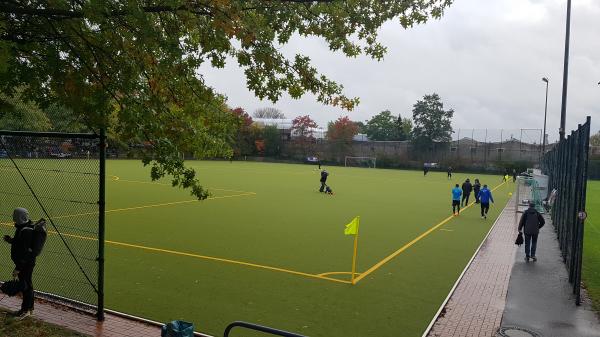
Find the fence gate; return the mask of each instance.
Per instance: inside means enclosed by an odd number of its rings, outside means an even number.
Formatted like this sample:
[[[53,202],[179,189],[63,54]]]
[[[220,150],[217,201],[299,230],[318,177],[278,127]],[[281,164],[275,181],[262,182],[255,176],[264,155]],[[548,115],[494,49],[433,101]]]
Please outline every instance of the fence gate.
[[[573,286],[573,292],[576,296],[576,305],[580,304],[580,297],[584,227],[584,218],[581,212],[585,212],[587,177],[588,171],[589,145],[591,117],[587,117],[586,123],[579,126],[577,130],[571,132],[570,136],[563,140],[542,158],[542,171],[549,176],[549,191],[556,189],[557,196],[551,211],[551,217],[557,233],[562,256],[569,273],[569,281]]]
[[[37,132],[0,131],[0,226],[2,235],[14,235],[12,215],[13,208],[20,207],[28,209],[32,220],[43,218],[47,219],[48,235],[44,250],[38,258],[33,276],[34,289],[42,296],[95,313],[99,320],[103,319],[104,303],[103,299],[104,257],[105,135]],[[8,280],[14,267],[10,257],[10,245],[0,242],[0,280]]]

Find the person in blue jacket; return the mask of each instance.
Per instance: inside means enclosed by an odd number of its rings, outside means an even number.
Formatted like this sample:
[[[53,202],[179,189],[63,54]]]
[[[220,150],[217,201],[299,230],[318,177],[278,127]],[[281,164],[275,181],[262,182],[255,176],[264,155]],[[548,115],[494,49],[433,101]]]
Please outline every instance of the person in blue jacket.
[[[491,192],[486,184],[484,184],[482,189],[479,192],[479,198],[481,206],[481,215],[482,219],[486,219],[488,211],[489,211],[490,201],[493,203],[494,202],[493,197]]]
[[[452,190],[452,203],[453,215],[459,215],[460,211],[460,206],[462,191],[462,190],[457,183],[454,188]]]

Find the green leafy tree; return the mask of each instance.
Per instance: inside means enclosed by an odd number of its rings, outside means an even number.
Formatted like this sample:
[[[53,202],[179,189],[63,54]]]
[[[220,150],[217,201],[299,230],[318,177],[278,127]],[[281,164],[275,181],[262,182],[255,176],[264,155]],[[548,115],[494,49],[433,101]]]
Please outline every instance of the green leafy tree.
[[[401,116],[395,117],[389,110],[385,110],[371,118],[367,123],[364,128],[369,139],[379,141],[400,141],[408,139],[410,130],[406,131],[412,126],[410,120],[401,119]]]
[[[451,135],[452,131],[451,122],[454,113],[454,109],[445,110],[439,95],[435,94],[426,95],[413,106],[413,118],[414,126],[412,132],[413,142],[420,148],[430,148],[434,142],[447,142],[451,141]]]
[[[48,131],[51,127],[51,122],[43,111],[36,102],[26,99],[26,88],[22,86],[15,89],[10,95],[0,92],[0,129],[6,130],[25,131]]]
[[[381,60],[387,49],[379,42],[378,29],[387,22],[396,18],[405,29],[441,16],[452,0],[363,1],[337,0],[187,0],[149,1],[32,0],[32,1],[0,1],[0,91],[10,97],[16,86],[28,84],[26,96],[44,109],[52,102],[57,102],[86,117],[92,128],[108,127],[114,120],[123,139],[142,139],[152,144],[144,154],[143,164],[152,166],[151,175],[154,180],[167,175],[173,176],[173,185],[191,189],[193,194],[202,199],[208,196],[193,170],[186,167],[178,154],[182,152],[192,152],[198,157],[231,156],[229,137],[236,125],[233,120],[224,117],[224,98],[204,82],[200,66],[205,65],[221,68],[232,58],[244,69],[247,86],[257,97],[275,102],[285,93],[296,99],[309,92],[321,103],[351,110],[359,100],[345,96],[341,85],[320,74],[307,56],[298,54],[288,59],[279,49],[294,36],[310,36],[322,38],[333,51],[352,57],[362,54]],[[109,117],[115,109],[118,115],[116,121]]]
[[[590,145],[595,146],[600,146],[600,131],[597,132],[597,133],[591,136],[590,141]]]
[[[412,131],[413,124],[411,119],[407,118],[401,118],[401,116],[398,116],[397,123],[397,127],[399,138],[399,140],[407,140],[410,138]]]
[[[265,155],[270,156],[277,156],[281,155],[282,143],[280,130],[276,126],[272,125],[268,125],[264,127],[262,134],[265,144]]]
[[[358,133],[366,133],[366,124],[364,122],[360,121],[356,121],[354,122],[358,128]]]
[[[72,132],[76,133],[81,132],[89,132],[90,130],[82,119],[84,116],[76,114],[69,108],[61,104],[54,102],[49,105],[45,110],[46,115],[50,121],[52,126],[52,131],[61,132]],[[110,124],[116,124],[115,122]]]

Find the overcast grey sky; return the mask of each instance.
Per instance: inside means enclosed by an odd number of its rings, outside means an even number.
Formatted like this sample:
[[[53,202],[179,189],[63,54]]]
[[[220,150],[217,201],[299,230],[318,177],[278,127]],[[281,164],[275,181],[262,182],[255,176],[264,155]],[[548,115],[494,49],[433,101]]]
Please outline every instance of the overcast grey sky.
[[[406,117],[412,117],[412,105],[424,95],[435,92],[440,95],[446,108],[454,108],[453,128],[543,128],[545,84],[540,78],[549,77],[550,83],[547,132],[552,140],[557,138],[560,115],[565,28],[566,0],[456,0],[441,19],[405,31],[397,22],[388,22],[381,30],[381,41],[389,48],[385,60],[378,62],[365,57],[347,58],[340,53],[332,53],[321,39],[296,38],[284,48],[286,54],[302,53],[310,56],[317,68],[326,75],[344,85],[348,96],[360,97],[361,103],[355,110],[349,112],[319,104],[310,94],[297,101],[285,96],[277,104],[259,100],[247,90],[243,73],[233,61],[224,69],[202,69],[207,83],[228,96],[228,104],[233,107],[241,106],[250,113],[259,107],[273,106],[283,111],[288,118],[309,114],[321,127],[343,115],[348,115],[352,120],[363,121],[386,109]],[[593,118],[592,127],[594,132],[600,128],[600,45],[600,0],[573,0],[572,18],[567,130],[573,129],[589,115]]]

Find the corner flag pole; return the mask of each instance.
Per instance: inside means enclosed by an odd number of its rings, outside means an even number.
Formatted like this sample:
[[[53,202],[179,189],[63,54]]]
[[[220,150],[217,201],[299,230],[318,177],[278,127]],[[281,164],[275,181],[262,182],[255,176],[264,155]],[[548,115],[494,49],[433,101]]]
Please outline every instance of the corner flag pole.
[[[355,278],[356,264],[357,256],[358,240],[359,234],[360,216],[357,216],[357,225],[354,243],[354,249],[352,263],[352,267],[351,282],[353,286],[355,283]]]

